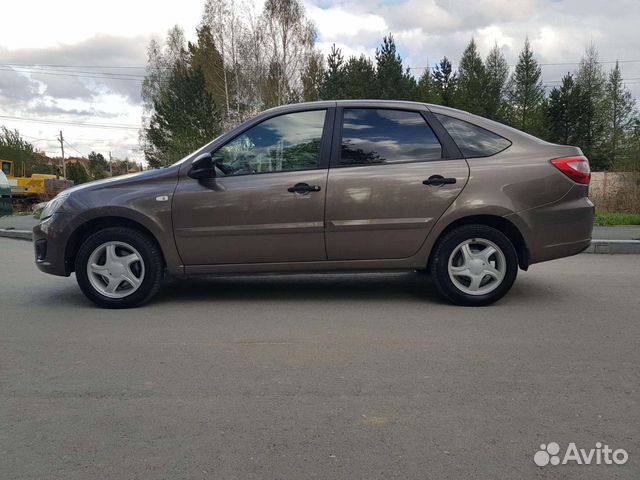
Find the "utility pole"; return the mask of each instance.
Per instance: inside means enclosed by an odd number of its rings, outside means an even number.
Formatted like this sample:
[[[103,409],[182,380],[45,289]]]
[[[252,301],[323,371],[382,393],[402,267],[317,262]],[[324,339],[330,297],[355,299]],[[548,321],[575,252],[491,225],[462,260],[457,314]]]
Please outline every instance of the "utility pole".
[[[64,140],[62,131],[60,131],[60,136],[58,139],[60,143],[61,147],[62,157],[62,163],[63,177],[66,181],[66,169],[64,151]]]
[[[113,175],[112,168],[112,155],[110,151],[109,153],[109,167],[110,177],[114,176]]]

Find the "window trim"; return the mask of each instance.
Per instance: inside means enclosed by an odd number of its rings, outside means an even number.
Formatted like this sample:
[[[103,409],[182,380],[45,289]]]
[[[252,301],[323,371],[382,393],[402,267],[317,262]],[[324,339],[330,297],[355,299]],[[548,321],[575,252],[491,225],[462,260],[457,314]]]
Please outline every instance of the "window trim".
[[[315,168],[306,168],[283,170],[279,171],[247,173],[232,175],[227,175],[219,178],[231,178],[255,175],[274,174],[282,173],[319,170],[328,168],[331,141],[335,116],[335,107],[327,106],[303,109],[292,111],[279,112],[255,122],[250,122],[234,134],[231,138],[227,139],[224,143],[211,149],[206,152],[213,156],[217,151],[226,146],[251,129],[265,122],[281,116],[316,111],[325,111],[325,115],[320,143],[320,149],[317,162]]]
[[[493,131],[471,122],[451,115],[447,115],[442,113],[432,113],[436,120],[440,123],[437,116],[441,116],[449,118],[463,122],[472,125],[472,126],[490,133],[507,141],[509,144],[502,149],[495,152],[489,155],[469,156],[465,156],[462,152],[462,150],[459,146],[458,148],[462,156],[461,158],[469,159],[480,158],[489,158],[493,156],[503,152],[512,146],[513,142],[509,139]],[[441,124],[443,129],[446,131],[449,136],[451,136],[448,132],[445,126]],[[453,142],[457,145],[453,137],[451,137]]]
[[[435,114],[429,110],[425,110],[427,111],[421,112],[427,121],[440,141],[443,147],[443,160],[449,160],[464,159],[464,156],[455,142],[444,126],[440,123]]]
[[[426,163],[438,161],[444,161],[457,158],[461,159],[463,158],[456,145],[441,125],[437,121],[432,123],[432,115],[430,111],[404,107],[400,105],[396,106],[359,105],[357,106],[339,106],[336,108],[331,156],[329,168],[352,168],[372,166],[382,166],[397,165],[415,163]],[[433,132],[441,146],[441,157],[436,159],[416,160],[411,160],[387,163],[356,164],[348,165],[344,165],[340,164],[341,156],[341,148],[343,135],[344,113],[345,109],[354,110],[384,110],[401,111],[419,114],[427,125]],[[434,124],[437,125],[434,129]]]

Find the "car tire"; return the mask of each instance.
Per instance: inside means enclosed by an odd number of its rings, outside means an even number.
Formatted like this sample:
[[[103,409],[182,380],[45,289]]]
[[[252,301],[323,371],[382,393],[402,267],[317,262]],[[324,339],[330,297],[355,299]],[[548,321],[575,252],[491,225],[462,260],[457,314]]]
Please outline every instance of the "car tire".
[[[455,304],[466,306],[480,306],[492,304],[504,296],[511,288],[517,276],[518,268],[518,257],[512,242],[501,231],[487,225],[470,224],[457,227],[446,233],[438,242],[434,249],[431,265],[437,289],[444,298]]]
[[[109,227],[94,233],[84,240],[77,253],[75,261],[76,279],[83,293],[91,300],[99,306],[107,308],[130,308],[140,306],[152,298],[162,286],[164,274],[164,261],[159,247],[153,238],[135,229],[123,227]]]

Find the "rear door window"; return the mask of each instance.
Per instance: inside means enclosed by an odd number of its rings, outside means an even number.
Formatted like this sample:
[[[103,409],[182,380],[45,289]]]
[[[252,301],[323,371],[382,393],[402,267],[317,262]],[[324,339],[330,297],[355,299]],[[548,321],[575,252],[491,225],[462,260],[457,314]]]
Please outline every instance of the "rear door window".
[[[442,159],[442,148],[434,132],[419,112],[387,109],[345,108],[343,116],[341,151],[339,162],[339,166],[349,166],[424,161]]]
[[[448,132],[455,142],[462,153],[467,158],[491,156],[504,150],[511,145],[510,141],[488,130],[468,122],[455,118],[449,116],[435,113],[436,117]]]

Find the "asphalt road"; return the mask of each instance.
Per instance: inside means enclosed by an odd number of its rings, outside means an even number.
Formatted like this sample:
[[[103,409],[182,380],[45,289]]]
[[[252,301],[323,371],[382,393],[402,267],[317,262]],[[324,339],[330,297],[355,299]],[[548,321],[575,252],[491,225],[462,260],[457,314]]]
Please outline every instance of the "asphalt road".
[[[583,255],[538,266],[520,275],[512,292],[497,305],[484,308],[459,308],[442,303],[419,273],[198,279],[172,283],[147,307],[125,311],[98,310],[84,299],[72,278],[56,278],[39,273],[33,265],[30,243],[0,238],[0,479],[312,479],[410,479],[637,478],[640,474],[640,256]],[[628,451],[629,461],[623,466],[568,465],[536,467],[532,457],[541,444],[553,441],[591,450],[597,441]]]

